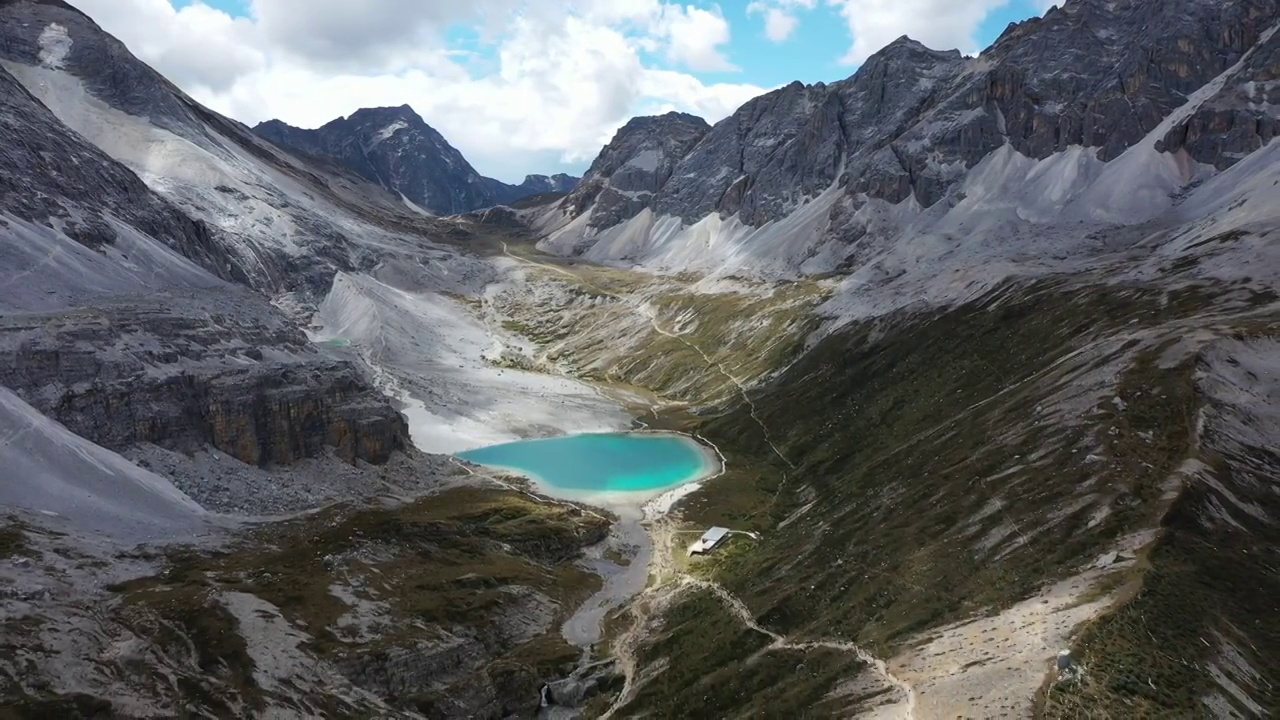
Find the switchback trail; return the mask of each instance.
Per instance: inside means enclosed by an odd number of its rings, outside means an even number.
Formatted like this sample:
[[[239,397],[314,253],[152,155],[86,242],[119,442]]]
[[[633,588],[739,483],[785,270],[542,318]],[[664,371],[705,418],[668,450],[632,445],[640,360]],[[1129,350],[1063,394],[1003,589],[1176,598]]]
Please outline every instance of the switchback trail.
[[[624,634],[619,637],[614,646],[615,655],[624,673],[624,686],[612,706],[600,718],[606,720],[632,700],[641,681],[637,676],[635,651],[650,617],[684,591],[700,589],[710,592],[726,605],[732,614],[749,629],[770,638],[771,644],[759,652],[765,653],[786,650],[808,651],[818,649],[827,649],[851,654],[870,667],[875,674],[901,694],[905,703],[901,716],[902,720],[914,720],[917,703],[917,693],[910,683],[892,673],[886,662],[855,643],[829,640],[795,642],[759,624],[751,610],[736,596],[718,583],[692,576],[679,570],[672,561],[676,531],[660,521],[650,530],[654,539],[651,572],[656,581],[633,604],[634,621]]]
[[[612,706],[601,715],[601,720],[610,718],[631,700],[640,682],[635,651],[643,636],[648,619],[684,590],[700,588],[715,594],[747,628],[770,637],[772,642],[763,652],[786,650],[808,651],[821,648],[850,653],[866,664],[887,683],[897,689],[905,698],[904,720],[914,720],[917,696],[911,685],[891,673],[886,662],[854,643],[826,640],[791,642],[785,637],[760,625],[744,603],[718,583],[693,577],[679,570],[672,561],[675,531],[657,519],[650,530],[653,540],[650,573],[655,582],[637,597],[631,607],[635,620],[614,644],[614,654],[624,673],[624,686]],[[774,442],[745,386],[719,362],[710,357],[703,349],[679,333],[662,328],[652,306],[601,287],[582,277],[565,269],[512,254],[504,241],[503,254],[515,261],[561,274],[602,294],[620,301],[646,319],[656,333],[680,342],[698,354],[706,365],[726,378],[739,393],[773,453],[793,472],[796,467]],[[775,503],[788,478],[784,475],[783,481],[774,497]]]

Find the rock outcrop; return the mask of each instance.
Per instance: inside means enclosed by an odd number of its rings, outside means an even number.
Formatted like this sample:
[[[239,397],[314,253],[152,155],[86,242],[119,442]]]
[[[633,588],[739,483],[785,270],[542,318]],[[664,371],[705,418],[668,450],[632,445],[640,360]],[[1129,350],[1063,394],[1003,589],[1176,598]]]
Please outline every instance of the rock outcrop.
[[[200,221],[191,219],[172,204],[154,193],[134,174],[63,125],[6,70],[0,66],[0,206],[11,216],[57,230],[88,248],[97,250],[117,242],[121,223],[164,244],[216,276],[232,281],[246,278],[212,228]],[[0,37],[8,37],[3,31],[8,16],[0,16]]]
[[[513,199],[530,195],[544,193],[567,193],[572,191],[582,179],[561,173],[550,176],[537,174],[527,175],[521,184],[515,187],[517,191],[523,194]]]
[[[217,279],[247,281],[248,276],[221,234],[151,191],[137,175],[64,125],[5,69],[0,67],[0,199],[8,213],[28,226],[4,226],[6,267],[14,270],[0,293],[0,306],[8,310],[0,324],[0,383],[77,434],[115,451],[146,442],[189,453],[211,446],[251,465],[290,464],[332,446],[344,460],[380,463],[408,445],[404,420],[349,363],[324,357],[266,301]],[[121,46],[69,6],[11,3],[0,16],[0,36],[8,41],[0,55],[43,53],[47,64],[92,62],[75,54],[110,58]],[[34,33],[17,25],[50,11],[96,42],[63,44],[59,30],[44,30],[34,48],[23,45]],[[134,97],[138,107],[158,108],[182,130],[182,105],[169,96]],[[121,93],[126,85],[108,74],[97,87],[104,93]],[[54,51],[68,50],[64,58],[50,58]],[[83,249],[58,244],[71,239]]]
[[[591,210],[590,226],[604,228],[632,218],[643,209],[652,206],[657,194],[673,176],[680,162],[704,137],[711,128],[703,119],[688,114],[671,112],[661,116],[633,118],[618,131],[597,157],[576,189],[565,199],[563,206],[574,217]]]
[[[315,130],[297,128],[277,120],[265,121],[254,128],[255,132],[274,143],[312,157],[332,161],[434,213],[444,215],[459,214],[510,202],[532,195],[547,192],[568,192],[578,180],[567,175],[529,175],[521,185],[510,185],[480,175],[458,150],[409,106],[398,107],[360,109],[348,117],[336,119]]]
[[[1280,32],[1272,32],[1264,42],[1260,43],[1212,96],[1199,105],[1197,109],[1175,125],[1161,141],[1157,149],[1171,153],[1184,150],[1197,161],[1225,171],[1249,154],[1265,146],[1280,133],[1280,81]]]
[[[351,362],[324,356],[299,331],[261,307],[246,293],[228,288],[214,292],[113,301],[92,309],[5,316],[0,326],[0,384],[13,388],[31,405],[79,435],[109,449],[123,451],[139,443],[148,443],[191,454],[210,446],[252,466],[285,465],[320,455],[327,446],[348,462],[382,463],[409,444],[404,418],[374,390]]]
[[[912,197],[925,209],[936,204],[964,179],[968,171],[1004,145],[1036,161],[1075,147],[1088,149],[1101,162],[1111,162],[1152,132],[1193,94],[1244,60],[1242,65],[1212,99],[1170,131],[1160,148],[1167,153],[1185,148],[1197,161],[1224,169],[1269,141],[1276,134],[1276,38],[1266,34],[1277,23],[1277,0],[1178,0],[1158,3],[1147,0],[1071,0],[1040,17],[1010,25],[997,41],[975,58],[932,50],[903,36],[870,57],[851,78],[828,84],[794,83],[753,100],[703,134],[664,127],[671,140],[663,149],[677,161],[660,174],[670,178],[654,187],[651,176],[613,181],[614,191],[606,194],[600,176],[618,167],[620,138],[642,136],[641,127],[627,126],[601,156],[562,210],[575,217],[592,210],[591,228],[605,229],[631,218],[642,206],[691,224],[711,214],[736,217],[755,228],[783,218],[823,191],[838,187],[848,199],[869,198],[898,203]]]

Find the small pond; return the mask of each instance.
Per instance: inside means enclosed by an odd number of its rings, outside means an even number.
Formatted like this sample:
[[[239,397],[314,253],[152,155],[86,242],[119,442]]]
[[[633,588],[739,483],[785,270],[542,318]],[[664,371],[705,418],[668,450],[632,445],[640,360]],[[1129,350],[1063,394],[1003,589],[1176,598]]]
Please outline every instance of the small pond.
[[[689,437],[671,433],[638,432],[585,434],[514,442],[461,452],[458,457],[477,464],[515,472],[529,477],[546,493],[577,500],[599,500],[611,497],[621,500],[650,498],[676,487],[711,476],[720,471],[720,460],[714,451]]]

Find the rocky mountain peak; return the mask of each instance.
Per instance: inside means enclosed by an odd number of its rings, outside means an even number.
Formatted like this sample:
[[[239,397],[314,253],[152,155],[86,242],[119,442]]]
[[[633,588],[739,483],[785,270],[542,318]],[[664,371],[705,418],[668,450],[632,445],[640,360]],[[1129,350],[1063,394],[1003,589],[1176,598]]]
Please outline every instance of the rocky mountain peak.
[[[593,163],[582,181],[566,201],[569,212],[576,217],[594,204],[590,225],[607,227],[633,217],[649,206],[656,193],[667,183],[679,162],[705,137],[711,126],[701,118],[687,113],[669,112],[663,115],[635,117],[618,130]]]
[[[930,58],[940,60],[950,60],[962,56],[959,50],[935,50],[906,35],[901,35],[868,58],[868,62],[887,59],[912,59],[916,60]]]
[[[911,199],[920,209],[957,201],[972,171],[999,151],[1019,162],[1037,162],[1071,152],[1091,169],[1063,180],[1076,193],[1103,167],[1143,143],[1167,121],[1174,123],[1150,143],[1160,152],[1223,170],[1267,144],[1280,130],[1275,109],[1280,0],[1070,0],[1043,15],[1010,25],[995,43],[973,59],[954,50],[938,52],[904,35],[871,56],[851,77],[825,85],[793,83],[753,99],[708,131],[699,127],[666,146],[650,136],[659,119],[643,117],[624,126],[596,160],[579,190],[562,207],[572,218],[591,212],[590,223],[556,235],[555,242],[577,252],[602,230],[635,216],[644,208],[690,225],[714,215],[756,228],[787,218],[819,197],[849,215],[870,200],[896,205]],[[685,151],[676,166],[652,175],[633,170],[647,148],[661,146],[666,153]],[[829,232],[851,241],[863,231],[832,210]],[[681,124],[669,122],[664,133]]]
[[[586,177],[609,176],[647,151],[659,154],[681,154],[699,140],[712,127],[700,117],[685,113],[669,112],[663,115],[634,117],[620,128],[589,169]],[[643,166],[649,163],[642,159],[639,164]]]
[[[343,122],[358,126],[375,125],[379,123],[387,123],[400,122],[413,127],[437,133],[409,104],[390,107],[360,108],[346,118],[340,118],[332,122]]]
[[[277,120],[262,122],[253,130],[275,144],[309,155],[337,162],[367,179],[403,196],[416,205],[437,214],[458,214],[509,202],[530,195],[548,192],[566,192],[576,184],[576,179],[566,176],[530,183],[514,186],[480,175],[460,152],[409,105],[390,107],[362,108],[313,130],[297,128]]]
[[[533,174],[527,175],[518,187],[526,189],[532,194],[551,193],[566,193],[572,191],[581,179],[564,173],[559,173],[551,176],[539,174]]]
[[[649,130],[671,126],[682,126],[701,127],[708,130],[711,126],[702,118],[688,113],[671,111],[660,115],[638,116],[632,118],[619,129],[617,135],[623,135],[643,130]]]

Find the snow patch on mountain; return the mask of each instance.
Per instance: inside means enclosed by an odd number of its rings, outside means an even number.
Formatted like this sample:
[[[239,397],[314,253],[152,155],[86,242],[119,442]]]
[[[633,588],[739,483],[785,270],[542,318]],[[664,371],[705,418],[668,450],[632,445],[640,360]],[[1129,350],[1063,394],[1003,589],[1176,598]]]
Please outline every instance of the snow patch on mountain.
[[[408,124],[402,120],[398,120],[390,124],[374,135],[374,144],[380,143],[391,137],[400,130],[408,128]]]
[[[73,42],[66,28],[58,23],[51,23],[45,27],[38,39],[39,51],[39,60],[43,66],[53,69],[62,69],[67,58],[71,51]]]

